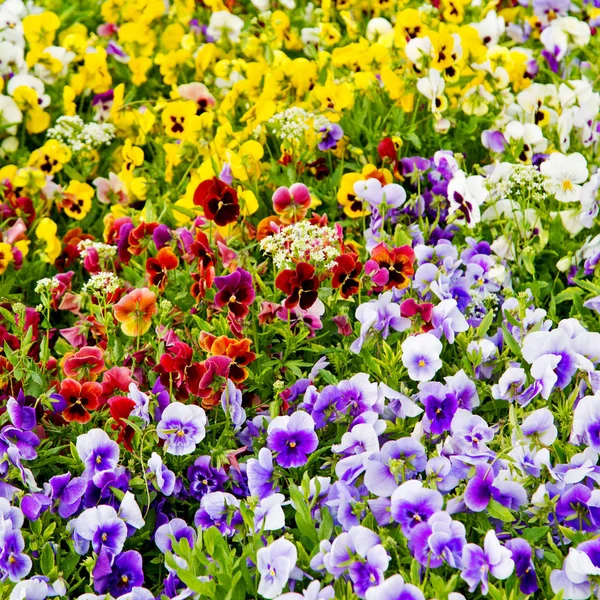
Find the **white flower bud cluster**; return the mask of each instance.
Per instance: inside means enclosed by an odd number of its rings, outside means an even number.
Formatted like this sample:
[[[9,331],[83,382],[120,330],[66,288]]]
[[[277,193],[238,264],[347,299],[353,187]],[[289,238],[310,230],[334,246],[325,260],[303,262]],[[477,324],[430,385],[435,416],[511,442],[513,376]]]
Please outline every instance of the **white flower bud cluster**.
[[[59,287],[60,282],[54,278],[43,278],[38,280],[34,291],[38,294],[49,293],[53,290]]]
[[[272,256],[275,266],[279,269],[292,267],[299,262],[308,262],[318,269],[332,269],[335,265],[335,259],[341,254],[338,233],[334,228],[316,226],[307,221],[302,221],[297,223],[287,226],[275,234],[264,238],[260,243],[262,251]]]
[[[299,107],[295,106],[276,114],[266,122],[271,128],[272,133],[282,141],[287,141],[293,144],[300,144],[304,142],[305,134],[312,129],[317,132],[322,128],[328,126],[329,122],[326,118],[307,111]]]
[[[507,175],[494,184],[492,193],[498,197],[513,200],[519,197],[527,198],[536,203],[540,203],[545,200],[547,193],[548,177],[543,174],[534,165],[521,165],[517,164],[512,167]]]
[[[119,288],[121,283],[120,279],[110,272],[100,272],[92,276],[84,285],[82,289],[82,293],[90,293],[96,297],[115,292]]]
[[[90,249],[94,249],[98,254],[99,258],[107,260],[112,259],[117,253],[117,247],[112,245],[107,244],[90,240],[82,240],[77,247],[81,258],[83,259],[87,256]]]
[[[67,145],[75,153],[100,147],[109,144],[115,136],[115,129],[113,125],[108,123],[95,123],[97,122],[85,123],[81,117],[77,116],[62,116],[57,119],[56,125],[48,130],[47,135],[48,139],[54,139]]]

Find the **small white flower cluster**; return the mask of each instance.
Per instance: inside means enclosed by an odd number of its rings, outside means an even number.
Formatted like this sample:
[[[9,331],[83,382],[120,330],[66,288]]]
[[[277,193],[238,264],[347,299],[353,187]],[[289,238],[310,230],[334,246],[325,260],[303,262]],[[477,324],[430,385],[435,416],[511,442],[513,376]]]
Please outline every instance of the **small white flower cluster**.
[[[285,227],[275,234],[264,238],[260,243],[262,251],[272,256],[275,265],[278,269],[291,267],[298,262],[307,262],[318,268],[330,269],[334,267],[336,258],[340,255],[340,243],[337,231],[333,228],[314,225],[307,221],[302,221]]]
[[[40,294],[47,293],[51,293],[51,291],[59,287],[60,284],[59,281],[53,278],[43,278],[38,280],[35,288],[35,293]]]
[[[92,276],[84,285],[82,289],[82,293],[90,293],[97,297],[117,291],[121,283],[120,279],[110,272],[100,272]]]
[[[302,144],[305,139],[305,134],[312,129],[317,132],[324,127],[328,126],[329,122],[326,118],[307,111],[299,107],[295,106],[276,114],[267,121],[267,124],[271,126],[272,133],[282,141],[287,141],[293,144]]]
[[[491,191],[493,195],[503,199],[508,199],[513,200],[519,197],[527,198],[534,203],[542,203],[546,200],[547,177],[543,174],[533,165],[516,164],[511,166],[508,171],[502,178],[491,185]]]
[[[62,116],[57,119],[56,126],[47,130],[47,138],[54,139],[69,146],[74,153],[96,148],[110,143],[115,136],[115,129],[113,125],[108,123],[95,123],[97,122],[86,123],[78,116]]]
[[[80,242],[77,247],[81,258],[84,259],[87,255],[90,249],[94,249],[97,253],[100,259],[112,259],[117,253],[117,247],[112,245],[85,239]]]

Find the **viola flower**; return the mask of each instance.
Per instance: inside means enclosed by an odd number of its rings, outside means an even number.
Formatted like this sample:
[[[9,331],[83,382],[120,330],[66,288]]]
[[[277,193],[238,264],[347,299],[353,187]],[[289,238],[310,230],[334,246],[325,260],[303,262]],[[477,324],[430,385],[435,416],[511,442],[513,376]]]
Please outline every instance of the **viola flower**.
[[[418,335],[407,338],[402,344],[402,359],[403,365],[407,368],[409,377],[414,381],[428,381],[432,379],[437,371],[442,367],[442,361],[440,355],[443,347],[441,342],[431,333],[423,333]]]
[[[410,536],[409,545],[419,563],[425,567],[438,568],[445,562],[453,568],[462,568],[462,554],[466,541],[466,532],[463,524],[453,520],[447,512],[441,511],[433,514],[426,522],[416,525],[411,532]]]
[[[210,465],[211,460],[211,456],[201,456],[188,468],[187,477],[190,484],[189,490],[192,497],[201,500],[204,495],[217,491],[223,491],[224,485],[228,480],[228,476],[222,468],[215,468]]]
[[[114,396],[107,401],[110,408],[110,415],[115,422],[110,426],[114,431],[119,430],[119,434],[117,438],[117,443],[123,443],[124,447],[131,452],[133,452],[132,442],[135,432],[134,428],[127,424],[124,420],[128,418],[135,407],[135,402],[130,398],[122,396]]]
[[[539,588],[535,569],[532,558],[533,552],[529,542],[522,538],[515,538],[506,542],[506,546],[511,552],[511,556],[515,564],[515,572],[520,581],[520,590],[524,595],[534,594]]]
[[[396,574],[378,585],[368,589],[365,596],[366,600],[425,600],[423,593],[417,586],[411,584],[405,583],[401,575]],[[449,594],[449,600],[458,600],[458,598],[452,598],[453,594]]]
[[[164,495],[169,496],[173,493],[176,481],[175,474],[164,465],[160,456],[154,451],[147,463],[148,467],[148,478],[156,489]]]
[[[259,499],[263,499],[279,491],[279,487],[276,486],[274,480],[274,472],[272,452],[267,448],[261,448],[258,455],[258,459],[250,458],[247,463],[248,486],[252,495],[258,496]]]
[[[0,533],[0,569],[4,577],[15,583],[26,577],[32,567],[32,561],[23,551],[26,547],[20,530],[15,528],[11,521],[4,519]]]
[[[215,177],[201,183],[195,191],[193,200],[195,205],[202,207],[205,217],[220,227],[236,222],[240,214],[240,208],[237,193],[235,189]]]
[[[414,252],[410,246],[403,246],[390,249],[383,242],[374,247],[371,253],[371,258],[365,265],[365,273],[370,276],[377,290],[390,290],[393,288],[404,289],[409,285],[410,281],[415,272],[413,266],[415,258]]]
[[[288,309],[292,309],[299,305],[302,310],[307,310],[315,303],[318,298],[319,280],[316,275],[314,266],[305,262],[301,262],[297,264],[295,269],[285,269],[276,277],[276,287],[289,297],[284,302],[284,306]]]
[[[108,505],[102,505],[84,510],[77,518],[70,522],[70,528],[75,544],[75,548],[78,554],[83,555],[87,553],[91,544],[93,551],[98,554],[103,553],[111,557],[118,555],[122,551],[127,535],[127,527],[124,521],[120,519],[115,509]]]
[[[344,133],[341,127],[335,123],[329,123],[319,129],[319,132],[322,136],[318,144],[319,150],[324,151],[335,149],[338,143],[343,137]]]
[[[224,412],[229,415],[231,421],[235,428],[235,432],[239,430],[246,420],[246,412],[242,406],[242,392],[236,388],[232,380],[228,379],[225,389],[222,394],[221,399],[221,404]]]
[[[83,384],[71,378],[67,378],[61,382],[58,394],[52,394],[52,398],[58,400],[55,410],[61,413],[64,419],[69,422],[74,421],[78,423],[85,423],[89,422],[91,418],[90,411],[97,409],[100,405],[99,399],[102,393],[102,387],[99,383],[93,382],[84,382]]]
[[[131,592],[134,587],[139,587],[143,584],[144,580],[142,557],[140,553],[134,550],[129,550],[116,556],[112,564],[107,560],[99,557],[93,572],[94,580],[94,589],[99,593],[109,593],[115,597],[120,597]]]
[[[221,308],[227,306],[229,311],[238,319],[244,318],[249,312],[249,306],[254,302],[255,296],[251,273],[239,267],[230,275],[215,277],[214,283],[218,290],[214,298],[215,304]]]
[[[84,478],[80,477],[72,477],[71,473],[51,477],[48,483],[44,485],[45,492],[50,498],[54,504],[53,509],[63,518],[69,518],[79,510],[81,501],[86,489],[86,482]]]
[[[296,183],[288,188],[284,186],[279,187],[273,194],[272,200],[274,210],[280,218],[283,223],[293,223],[303,219],[306,215],[311,205],[312,199],[308,189],[303,183]]]
[[[443,498],[439,491],[425,488],[422,482],[417,480],[410,480],[401,484],[394,492],[391,497],[391,515],[394,520],[400,524],[405,535],[410,536],[412,529],[420,523],[427,521],[435,512],[442,510],[443,504]]]
[[[168,272],[176,269],[179,264],[179,260],[171,248],[167,246],[159,250],[156,257],[151,257],[146,260],[146,271],[148,275],[149,283],[156,286],[161,290],[165,289],[168,279]]]
[[[81,348],[74,354],[67,355],[67,357],[63,364],[63,370],[66,376],[70,378],[75,378],[86,381],[86,380],[95,381],[97,377],[105,368],[105,363],[103,357],[103,353],[101,349],[96,347],[90,347],[86,346]]]
[[[358,256],[351,253],[346,253],[336,257],[332,278],[332,287],[335,289],[340,289],[340,294],[345,300],[360,290],[360,283],[359,276],[362,271],[362,263],[358,260]]]
[[[236,527],[241,524],[243,520],[239,510],[240,502],[236,497],[231,494],[223,492],[211,492],[202,497],[200,508],[196,513],[194,519],[194,524],[201,529],[208,529],[211,527],[216,527],[222,535],[228,537],[232,536],[237,532]]]
[[[293,543],[284,538],[280,538],[265,548],[258,549],[257,558],[257,570],[261,577],[258,589],[258,593],[264,598],[269,599],[273,599],[280,596],[290,577],[296,566],[297,556],[297,550]]]
[[[162,417],[157,426],[157,433],[159,438],[165,440],[165,449],[167,453],[175,455],[184,455],[189,454],[195,450],[197,444],[204,439],[205,435],[206,416],[204,411],[201,407],[193,405],[185,405],[178,402],[173,402],[162,413]]]
[[[290,416],[280,416],[272,420],[267,431],[268,435],[267,442],[268,448],[277,453],[276,458],[278,464],[284,468],[298,467],[306,464],[309,455],[318,448],[318,438],[315,432],[315,423],[311,416],[303,411],[296,411]]]
[[[190,393],[202,398],[202,406],[208,409],[219,404],[220,397],[229,375],[229,370],[232,360],[225,356],[212,356],[201,363],[194,363],[188,370],[188,376],[187,387]]]
[[[434,328],[431,322],[433,310],[433,304],[427,302],[419,303],[412,298],[408,298],[400,304],[401,314],[404,317],[411,318],[417,316],[417,314],[421,321],[421,332],[425,333]]]
[[[425,407],[425,411],[428,421],[425,429],[438,436],[449,429],[453,418],[458,408],[458,398],[442,384],[435,382],[421,383],[419,397],[422,403]]]
[[[127,336],[134,337],[139,337],[148,331],[151,326],[152,318],[158,311],[156,303],[156,295],[145,287],[140,289],[136,289],[124,296],[113,308],[115,319],[121,323],[121,329]]]
[[[483,549],[475,544],[469,543],[463,548],[463,569],[461,573],[461,578],[468,583],[471,594],[481,583],[481,593],[485,595],[489,592],[488,576],[491,574],[498,579],[507,579],[513,573],[515,564],[511,557],[511,550],[502,547],[494,531],[490,529],[485,536]]]
[[[85,473],[91,476],[107,470],[113,470],[118,466],[120,452],[118,444],[109,438],[108,434],[104,430],[98,429],[92,429],[88,433],[77,436],[76,447],[80,460],[85,464]]]

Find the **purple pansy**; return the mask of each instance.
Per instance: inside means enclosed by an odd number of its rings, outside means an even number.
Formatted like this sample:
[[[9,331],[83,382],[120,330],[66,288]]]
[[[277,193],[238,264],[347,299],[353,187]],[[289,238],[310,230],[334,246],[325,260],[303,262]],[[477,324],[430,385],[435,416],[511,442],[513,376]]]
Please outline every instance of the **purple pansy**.
[[[269,425],[267,442],[269,449],[276,453],[276,460],[279,465],[285,468],[298,467],[306,464],[309,454],[315,451],[318,445],[318,438],[315,432],[315,422],[309,414],[303,411],[296,411],[290,416],[280,416],[273,419]]]

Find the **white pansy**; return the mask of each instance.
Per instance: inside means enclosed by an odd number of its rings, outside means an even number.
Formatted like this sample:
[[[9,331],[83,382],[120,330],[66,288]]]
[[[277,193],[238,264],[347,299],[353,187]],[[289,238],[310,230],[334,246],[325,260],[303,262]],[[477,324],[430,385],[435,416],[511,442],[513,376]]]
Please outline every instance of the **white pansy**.
[[[587,160],[579,153],[571,154],[567,156],[558,152],[550,155],[549,159],[541,165],[540,170],[547,178],[546,188],[548,192],[553,194],[559,202],[580,202],[582,185],[588,178]]]

